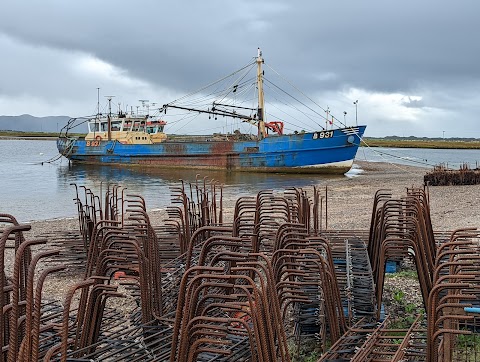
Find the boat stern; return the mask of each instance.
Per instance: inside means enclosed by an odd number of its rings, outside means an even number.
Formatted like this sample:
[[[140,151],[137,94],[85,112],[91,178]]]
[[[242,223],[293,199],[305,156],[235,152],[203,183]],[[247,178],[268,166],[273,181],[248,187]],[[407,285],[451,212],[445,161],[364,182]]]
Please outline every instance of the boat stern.
[[[57,144],[57,149],[60,154],[68,158],[72,153],[73,148],[75,144],[76,139],[67,137],[58,137],[56,142]]]

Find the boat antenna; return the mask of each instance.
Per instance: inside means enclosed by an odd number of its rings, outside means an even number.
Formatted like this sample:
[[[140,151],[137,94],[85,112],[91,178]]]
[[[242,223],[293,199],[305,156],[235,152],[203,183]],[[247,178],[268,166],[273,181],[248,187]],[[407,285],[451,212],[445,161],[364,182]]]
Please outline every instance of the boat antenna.
[[[109,142],[111,139],[111,100],[116,96],[104,96],[108,99],[109,105],[109,113],[107,119],[107,138]]]
[[[111,102],[112,98],[116,97],[114,96],[105,96],[107,99],[109,103],[109,116],[111,116]]]
[[[100,89],[101,88],[97,87],[97,119],[100,113],[99,111],[100,105],[99,97],[100,93]]]
[[[256,58],[257,66],[257,76],[258,98],[258,107],[257,111],[258,123],[258,135],[260,139],[264,139],[266,137],[266,133],[264,117],[264,103],[263,80],[263,76],[262,65],[264,61],[262,57],[262,52],[260,48],[258,48],[257,59]]]
[[[148,117],[149,109],[149,100],[143,99],[138,100],[142,103],[142,108],[144,109],[146,105],[147,109],[147,115]]]
[[[100,115],[99,108],[100,110],[100,100],[99,102],[100,96],[100,89],[101,88],[97,87],[97,112],[94,123],[94,137],[95,139],[95,135],[97,128],[97,121],[99,121]]]

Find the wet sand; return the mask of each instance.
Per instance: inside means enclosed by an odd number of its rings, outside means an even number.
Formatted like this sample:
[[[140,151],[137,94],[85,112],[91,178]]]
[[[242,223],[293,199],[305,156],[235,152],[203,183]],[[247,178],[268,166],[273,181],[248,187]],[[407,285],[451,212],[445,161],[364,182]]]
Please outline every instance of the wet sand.
[[[416,167],[363,161],[356,161],[355,164],[363,171],[357,176],[332,180],[331,182],[321,181],[320,187],[328,186],[328,227],[332,229],[369,229],[371,213],[375,192],[380,189],[390,189],[395,197],[405,196],[407,187],[423,187],[423,177],[429,169]],[[435,231],[453,230],[459,228],[479,226],[480,209],[476,206],[480,203],[480,185],[471,185],[467,186],[438,186],[429,188],[432,223]],[[35,237],[47,232],[58,230],[71,230],[79,227],[77,218],[41,221],[32,222],[32,231],[31,236]],[[166,216],[164,210],[148,211],[153,225],[159,225]],[[225,216],[228,223],[233,210],[235,200],[224,200],[225,208]]]

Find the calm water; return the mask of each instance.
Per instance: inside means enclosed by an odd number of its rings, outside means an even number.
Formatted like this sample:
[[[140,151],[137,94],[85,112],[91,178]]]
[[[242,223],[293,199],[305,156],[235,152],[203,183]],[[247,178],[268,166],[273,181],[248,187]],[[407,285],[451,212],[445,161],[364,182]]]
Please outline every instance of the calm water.
[[[473,169],[477,164],[480,165],[480,150],[460,150],[454,149],[450,150],[444,149],[390,148],[372,148],[360,147],[357,153],[356,159],[361,160],[367,160],[373,162],[387,162],[403,164],[415,166],[432,166],[444,163],[453,168],[457,168],[464,163],[468,163]]]
[[[0,212],[13,214],[21,221],[25,221],[69,217],[76,216],[76,207],[74,203],[75,190],[71,183],[77,183],[98,191],[101,184],[116,183],[127,188],[127,192],[140,194],[145,198],[149,209],[164,207],[170,204],[170,186],[179,184],[178,180],[194,181],[197,173],[219,181],[224,184],[224,196],[226,200],[234,200],[240,196],[253,194],[263,189],[283,189],[290,186],[306,187],[312,185],[321,185],[339,180],[346,176],[299,175],[232,173],[220,172],[173,170],[164,171],[148,169],[87,166],[80,165],[70,166],[66,160],[52,164],[42,162],[54,157],[57,153],[55,141],[13,140],[0,140]],[[447,162],[452,166],[456,163],[480,161],[480,151],[397,149],[360,149],[356,157],[361,160],[396,162],[411,164],[411,161],[432,163]],[[386,155],[391,154],[403,157],[403,160]],[[353,175],[359,174],[354,169]]]
[[[243,195],[251,195],[263,189],[283,189],[289,186],[304,187],[315,184],[320,184],[331,177],[312,175],[253,174],[243,173],[229,173],[216,171],[164,170],[77,165],[69,166],[67,159],[52,164],[40,162],[53,158],[57,153],[55,141],[15,140],[0,140],[0,213],[10,213],[22,221],[38,220],[76,216],[76,207],[74,203],[75,189],[70,183],[76,183],[98,191],[101,185],[105,189],[107,182],[115,183],[127,188],[127,193],[141,194],[146,200],[148,209],[164,207],[170,204],[170,186],[179,184],[179,179],[192,182],[197,174],[217,180],[224,185],[224,198],[233,200]],[[344,176],[333,176],[337,178]]]

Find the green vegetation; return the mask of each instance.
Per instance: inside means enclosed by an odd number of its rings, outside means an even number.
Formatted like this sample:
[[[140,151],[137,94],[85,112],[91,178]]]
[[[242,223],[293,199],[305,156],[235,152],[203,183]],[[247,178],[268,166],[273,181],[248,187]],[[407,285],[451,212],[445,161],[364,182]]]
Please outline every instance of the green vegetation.
[[[404,138],[393,137],[391,138],[364,138],[361,146],[378,147],[386,147],[409,148],[421,148],[444,149],[480,149],[480,140],[476,139],[441,139],[419,138],[414,137]]]
[[[320,358],[321,354],[320,352],[316,351],[304,351],[297,357],[296,358],[294,353],[291,354],[292,360],[292,362],[315,362]]]
[[[393,293],[393,299],[398,303],[404,304],[403,303],[403,299],[405,295],[405,293],[403,291],[399,290],[395,290]]]
[[[12,131],[0,131],[0,136],[3,137],[53,137],[57,137],[59,133],[55,132],[56,133],[48,132],[32,132]]]
[[[317,352],[312,352],[312,353],[304,357],[303,361],[306,362],[314,362],[318,360],[320,356]]]
[[[398,278],[397,282],[393,283],[399,286],[392,289],[386,292],[389,294],[386,298],[385,302],[388,307],[391,320],[388,329],[409,329],[419,314],[425,315],[425,311],[422,305],[418,305],[412,298],[412,289],[407,286],[413,283],[407,280],[418,280],[418,276],[416,270],[412,269],[404,269],[394,273],[389,273],[385,274],[385,277],[391,279]],[[405,290],[403,284],[407,285]]]
[[[413,279],[417,280],[418,279],[417,272],[414,270],[405,270],[394,273],[387,273],[384,275],[388,278],[394,278],[396,277],[403,278]]]
[[[422,306],[418,306],[410,302],[408,302],[406,297],[405,292],[399,289],[395,289],[392,291],[391,298],[393,305],[389,308],[391,308],[391,322],[389,325],[389,329],[408,329],[412,325],[416,318],[418,314],[425,314],[424,310]],[[413,274],[407,274],[406,278],[411,278]],[[406,272],[400,272],[403,273],[408,273]],[[398,275],[399,273],[394,273]]]
[[[307,339],[306,341],[302,339],[300,350],[297,350],[298,347],[294,341],[290,339],[288,348],[292,358],[292,362],[314,362],[318,360],[322,354],[320,350],[319,351],[320,345],[317,339]],[[326,345],[327,350],[330,344],[328,343]]]
[[[394,328],[409,328],[414,321],[418,313],[417,308],[413,303],[406,303],[404,297],[405,299],[405,293],[400,290],[394,290],[393,295],[393,300],[400,305],[400,310],[405,313],[402,313],[400,318],[397,317],[396,324],[398,325]]]
[[[472,331],[468,331],[464,332],[470,334],[462,334],[456,335],[456,347],[454,351],[453,358],[454,361],[461,361],[474,362],[478,361],[477,356],[480,356],[480,335],[477,333],[472,333]]]

